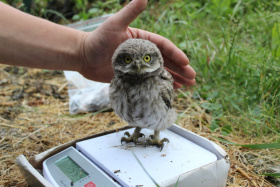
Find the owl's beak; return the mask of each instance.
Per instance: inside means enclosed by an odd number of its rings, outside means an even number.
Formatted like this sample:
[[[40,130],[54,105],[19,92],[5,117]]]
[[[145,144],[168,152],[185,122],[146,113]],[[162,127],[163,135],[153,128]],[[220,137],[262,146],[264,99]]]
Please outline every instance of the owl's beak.
[[[141,68],[141,62],[137,61],[136,62],[134,65],[137,67],[138,72],[140,72]]]
[[[140,73],[141,68],[141,64],[137,64],[138,73],[139,71]]]

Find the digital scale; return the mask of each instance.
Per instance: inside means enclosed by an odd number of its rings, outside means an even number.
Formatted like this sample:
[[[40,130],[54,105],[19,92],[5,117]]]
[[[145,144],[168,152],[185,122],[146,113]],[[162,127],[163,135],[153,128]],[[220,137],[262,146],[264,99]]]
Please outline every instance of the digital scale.
[[[121,186],[128,187],[146,187],[163,186],[167,186],[167,184],[177,184],[177,186],[187,186],[184,184],[180,184],[180,177],[186,173],[191,172],[198,168],[206,166],[217,161],[217,156],[211,152],[190,141],[184,137],[168,129],[160,133],[161,138],[167,137],[170,142],[165,144],[161,152],[156,146],[150,146],[134,145],[134,143],[125,143],[121,144],[121,138],[127,130],[132,135],[134,128],[131,129],[124,130],[82,141],[76,143],[76,148],[70,147],[47,159],[43,163],[43,175],[53,186],[58,187],[60,186],[67,187],[77,186],[82,187],[117,187]],[[142,133],[148,138],[154,132],[147,129],[142,129]]]

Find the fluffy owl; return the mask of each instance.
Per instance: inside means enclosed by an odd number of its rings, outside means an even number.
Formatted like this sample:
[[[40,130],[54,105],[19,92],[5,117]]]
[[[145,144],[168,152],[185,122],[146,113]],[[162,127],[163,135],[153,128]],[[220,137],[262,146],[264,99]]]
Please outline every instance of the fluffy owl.
[[[131,126],[136,127],[134,132],[131,136],[128,132],[124,133],[128,137],[122,137],[121,142],[133,142],[136,144],[140,143],[137,138],[144,136],[140,132],[142,128],[154,129],[154,135],[151,135],[145,143],[149,145],[155,145],[162,149],[164,145],[164,142],[169,142],[167,138],[160,139],[160,131],[165,129],[172,125],[175,121],[177,116],[175,111],[172,107],[173,95],[173,79],[169,72],[164,69],[164,63],[163,58],[159,50],[155,44],[147,40],[139,39],[128,39],[117,48],[112,58],[112,62],[114,73],[114,79],[111,81],[109,94],[112,107],[119,116]]]

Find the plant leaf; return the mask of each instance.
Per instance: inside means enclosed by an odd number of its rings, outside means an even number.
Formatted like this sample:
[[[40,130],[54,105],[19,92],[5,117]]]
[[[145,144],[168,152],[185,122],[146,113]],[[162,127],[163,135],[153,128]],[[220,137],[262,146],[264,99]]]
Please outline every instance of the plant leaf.
[[[79,20],[81,18],[80,15],[76,14],[72,17],[72,20]]]
[[[157,187],[160,187],[152,177],[147,171],[136,155],[132,150],[132,153],[135,158],[145,172]]]
[[[280,57],[280,23],[275,23],[272,29],[272,42],[271,40],[272,53],[274,57]]]
[[[212,121],[210,126],[210,130],[213,132],[216,132],[214,131],[220,127],[216,122],[217,121]]]
[[[280,173],[266,173],[262,174],[258,174],[258,175],[262,175],[269,176],[276,177],[280,178]]]
[[[274,143],[257,144],[240,144],[234,143],[224,139],[216,137],[213,136],[213,137],[222,142],[234,145],[239,146],[245,147],[253,149],[280,149],[280,142]]]

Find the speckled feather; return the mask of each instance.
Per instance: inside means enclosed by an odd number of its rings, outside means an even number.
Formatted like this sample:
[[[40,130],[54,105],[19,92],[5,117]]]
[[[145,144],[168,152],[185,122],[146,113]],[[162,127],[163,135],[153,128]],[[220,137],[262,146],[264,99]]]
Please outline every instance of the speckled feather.
[[[116,50],[112,58],[112,62],[115,75],[110,86],[110,99],[112,107],[117,114],[130,125],[142,128],[147,128],[157,130],[162,130],[172,125],[175,121],[177,116],[175,111],[172,107],[173,95],[173,77],[164,69],[163,64],[164,64],[162,56],[155,44],[147,40],[137,39],[129,39],[122,43]],[[124,57],[128,55],[132,58],[131,64],[124,62]],[[150,55],[151,59],[150,62],[145,62],[143,59],[145,55]],[[141,64],[140,70],[136,68],[136,62]]]

